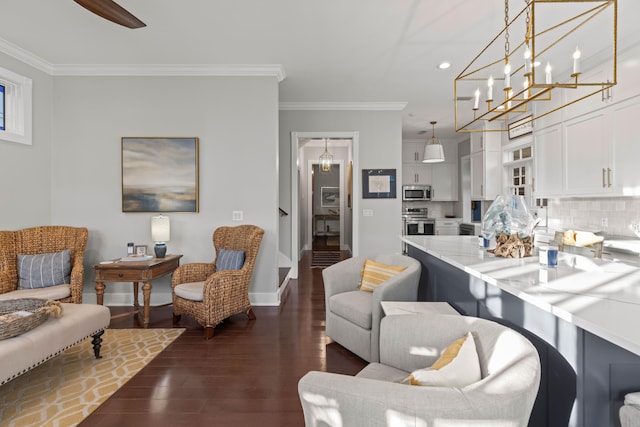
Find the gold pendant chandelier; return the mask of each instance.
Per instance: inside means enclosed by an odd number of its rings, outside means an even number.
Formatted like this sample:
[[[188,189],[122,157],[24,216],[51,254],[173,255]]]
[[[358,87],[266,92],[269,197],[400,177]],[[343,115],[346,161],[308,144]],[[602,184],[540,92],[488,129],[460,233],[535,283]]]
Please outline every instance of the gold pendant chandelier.
[[[511,19],[509,15],[509,0],[505,0],[505,26],[456,78],[454,84],[455,110],[455,126],[457,132],[491,131],[507,131],[508,125],[484,127],[486,122],[508,122],[527,113],[526,119],[517,123],[524,125],[598,93],[603,93],[617,83],[617,0],[525,0],[525,7]],[[583,64],[598,72],[582,73]],[[514,42],[514,35],[522,36]]]
[[[321,155],[319,159],[320,163],[320,171],[323,172],[330,172],[331,170],[331,165],[333,161],[333,156],[328,152],[327,147],[327,140],[326,138],[324,139],[325,145],[324,151]]]

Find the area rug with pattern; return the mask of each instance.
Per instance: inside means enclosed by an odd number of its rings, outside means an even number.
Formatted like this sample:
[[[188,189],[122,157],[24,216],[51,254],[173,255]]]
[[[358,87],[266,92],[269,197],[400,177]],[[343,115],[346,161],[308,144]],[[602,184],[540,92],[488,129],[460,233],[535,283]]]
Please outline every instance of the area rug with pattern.
[[[311,267],[315,267],[322,268],[327,267],[336,263],[340,261],[341,254],[340,251],[313,251],[312,254]]]
[[[100,360],[94,357],[91,339],[87,339],[50,360],[6,384],[0,386],[0,426],[76,426],[179,336],[185,329],[107,329],[103,337]]]

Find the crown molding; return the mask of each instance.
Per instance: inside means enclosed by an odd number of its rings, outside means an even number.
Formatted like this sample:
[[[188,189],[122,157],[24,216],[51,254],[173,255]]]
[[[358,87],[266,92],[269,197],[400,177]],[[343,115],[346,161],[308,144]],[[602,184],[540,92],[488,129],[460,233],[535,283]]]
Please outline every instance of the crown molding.
[[[403,111],[408,102],[279,102],[279,110],[294,111],[308,110],[325,111]]]
[[[0,38],[0,52],[4,53],[24,63],[50,75],[53,75],[54,65],[48,62],[36,55],[4,39]]]
[[[52,75],[59,76],[221,76],[228,77],[233,76],[256,77],[276,77],[279,83],[287,77],[283,65],[277,64],[232,64],[228,65],[208,64],[197,65],[163,64],[141,64],[119,65],[106,64],[90,65],[72,64],[68,65],[55,65]]]
[[[211,64],[194,65],[154,64],[126,64],[122,65],[104,64],[69,64],[55,65],[24,49],[0,37],[0,51],[20,61],[52,76],[218,76],[275,77],[280,83],[287,77],[283,66],[279,64],[229,64],[225,65]]]

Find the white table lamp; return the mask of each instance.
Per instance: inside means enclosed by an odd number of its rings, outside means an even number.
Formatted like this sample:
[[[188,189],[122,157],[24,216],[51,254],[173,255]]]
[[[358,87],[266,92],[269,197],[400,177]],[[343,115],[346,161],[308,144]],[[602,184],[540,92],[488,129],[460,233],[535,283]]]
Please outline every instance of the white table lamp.
[[[151,217],[151,229],[152,239],[155,243],[154,250],[157,258],[164,258],[166,253],[166,242],[170,240],[170,220],[168,216],[160,214],[160,215]]]

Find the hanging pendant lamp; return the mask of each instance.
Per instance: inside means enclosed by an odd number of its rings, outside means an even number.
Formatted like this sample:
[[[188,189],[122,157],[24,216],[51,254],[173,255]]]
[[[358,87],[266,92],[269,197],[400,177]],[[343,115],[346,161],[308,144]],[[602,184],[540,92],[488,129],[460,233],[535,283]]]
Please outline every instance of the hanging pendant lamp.
[[[325,138],[324,140],[325,144],[325,148],[323,153],[322,154],[319,159],[320,161],[320,170],[323,172],[330,172],[333,159],[333,156],[328,152],[327,147],[327,139]]]
[[[436,121],[431,121],[432,129],[432,138],[425,146],[424,154],[422,162],[425,163],[434,163],[441,162],[445,161],[443,147],[441,141],[435,137],[435,127]]]

